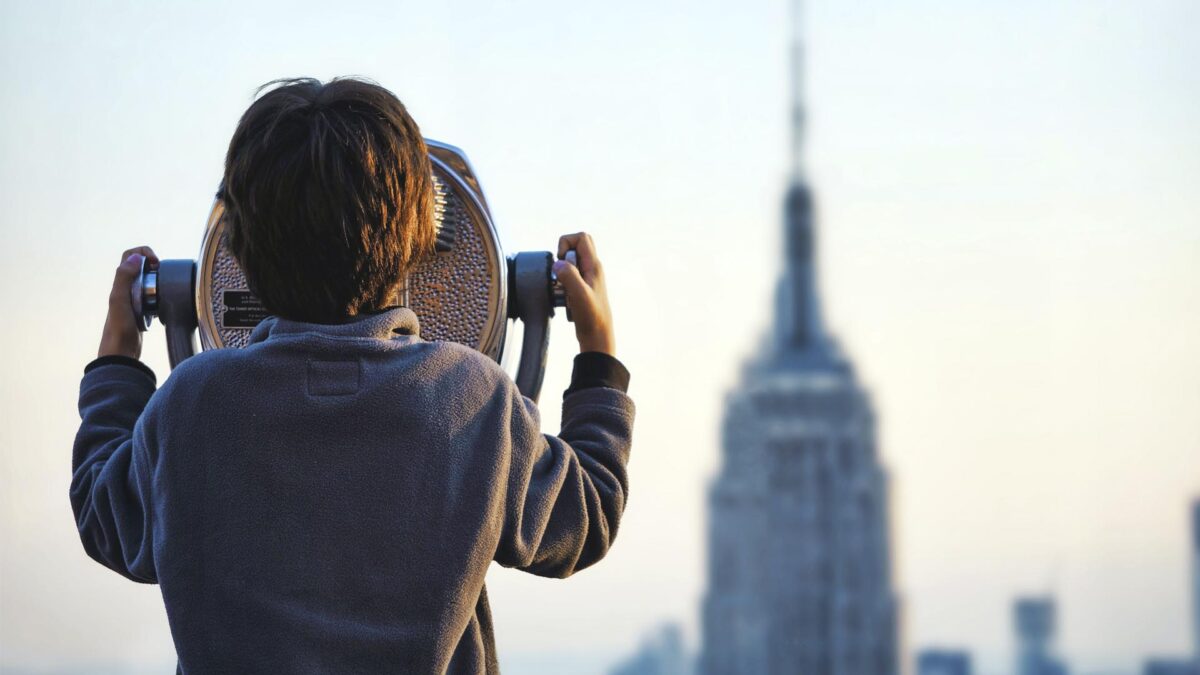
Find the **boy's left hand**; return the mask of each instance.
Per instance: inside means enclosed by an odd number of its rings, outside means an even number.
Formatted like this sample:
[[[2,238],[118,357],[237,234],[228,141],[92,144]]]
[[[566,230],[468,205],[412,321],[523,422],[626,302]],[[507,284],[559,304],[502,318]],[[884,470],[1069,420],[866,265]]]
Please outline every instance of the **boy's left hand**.
[[[138,317],[135,316],[132,305],[131,290],[138,276],[143,257],[147,260],[147,267],[154,268],[160,263],[152,249],[145,246],[128,249],[122,256],[122,262],[117,268],[108,301],[108,312],[103,331],[98,352],[99,357],[114,355],[126,356],[136,359],[140,358],[142,346],[142,336],[137,326]]]

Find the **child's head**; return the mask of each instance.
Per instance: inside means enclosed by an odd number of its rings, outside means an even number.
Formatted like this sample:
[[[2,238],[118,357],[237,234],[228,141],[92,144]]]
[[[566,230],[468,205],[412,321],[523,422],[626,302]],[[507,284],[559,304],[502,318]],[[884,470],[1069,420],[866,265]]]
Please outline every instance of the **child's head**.
[[[270,312],[294,320],[333,324],[363,312],[388,306],[409,267],[434,248],[435,234],[431,165],[421,133],[401,102],[389,91],[373,83],[352,79],[335,79],[325,84],[313,79],[273,81],[243,115],[232,138],[226,160],[223,188],[230,248],[245,273],[250,288]]]

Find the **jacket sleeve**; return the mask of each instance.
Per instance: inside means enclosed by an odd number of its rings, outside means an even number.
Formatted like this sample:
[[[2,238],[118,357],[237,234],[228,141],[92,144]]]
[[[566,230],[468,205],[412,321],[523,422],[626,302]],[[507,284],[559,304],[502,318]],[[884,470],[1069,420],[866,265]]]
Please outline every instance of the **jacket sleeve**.
[[[94,362],[86,369],[80,388],[79,409],[82,423],[74,441],[70,498],[83,546],[90,557],[128,578],[145,583],[157,582],[152,546],[151,471],[141,417],[156,388],[153,373],[147,368],[110,360]]]
[[[503,529],[495,560],[504,566],[515,567],[540,576],[564,578],[595,563],[605,555],[615,538],[628,493],[626,466],[630,453],[634,405],[627,395],[618,389],[598,386],[569,392],[564,398],[561,434],[557,437],[541,434],[537,406],[514,387],[510,388],[512,454],[508,476]]]

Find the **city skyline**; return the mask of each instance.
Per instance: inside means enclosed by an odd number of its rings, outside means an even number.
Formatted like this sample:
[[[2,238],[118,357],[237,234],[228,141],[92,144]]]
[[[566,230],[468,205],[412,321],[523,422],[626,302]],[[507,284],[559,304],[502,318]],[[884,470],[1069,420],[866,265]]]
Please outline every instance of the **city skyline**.
[[[1058,611],[1056,599],[1051,596],[1017,597],[1012,606],[1014,644],[1013,671],[1016,675],[1069,675],[1072,671],[1069,664],[1069,655],[1061,655],[1055,645],[1058,628]],[[668,623],[643,639],[636,652],[609,671],[609,675],[695,675],[713,667],[705,662],[704,645],[700,645],[700,654],[692,658],[682,641],[678,624]],[[1194,627],[1197,637],[1191,654],[1170,656],[1155,654],[1145,656],[1136,672],[1142,675],[1200,675],[1200,496],[1190,504],[1189,541],[1193,574],[1190,581],[1194,604]],[[972,651],[969,645],[948,646],[912,645],[915,675],[974,675]],[[730,645],[722,645],[722,649],[729,650]]]

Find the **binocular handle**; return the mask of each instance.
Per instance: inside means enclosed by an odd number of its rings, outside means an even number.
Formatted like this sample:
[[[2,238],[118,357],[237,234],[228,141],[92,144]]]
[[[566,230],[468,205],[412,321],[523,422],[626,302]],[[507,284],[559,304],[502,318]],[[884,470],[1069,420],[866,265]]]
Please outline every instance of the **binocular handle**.
[[[536,401],[542,387],[549,341],[550,320],[556,306],[565,307],[565,295],[552,274],[553,256],[548,252],[522,252],[508,259],[509,273],[508,318],[520,318],[524,326],[522,346],[515,382],[524,395]],[[197,308],[195,304],[196,264],[192,259],[162,260],[156,269],[149,269],[143,260],[143,267],[131,290],[131,301],[140,330],[147,330],[156,315],[165,326],[169,360],[172,368],[196,353]]]
[[[538,398],[543,382],[549,339],[550,318],[553,313],[553,289],[549,282],[553,260],[549,252],[520,252],[509,259],[509,316],[521,319],[523,326],[521,354],[514,380],[521,392],[535,402]]]
[[[515,379],[518,388],[523,394],[536,402],[542,388],[549,343],[550,320],[556,307],[567,308],[565,291],[553,272],[554,257],[548,252],[520,252],[509,259],[509,318],[520,318],[524,327],[521,354]],[[576,253],[573,249],[568,251],[565,257],[571,264],[576,264]],[[569,309],[566,313],[568,321],[572,319]]]
[[[165,326],[169,360],[172,368],[196,353],[195,332],[197,325],[194,289],[196,270],[195,261],[175,259],[161,261],[157,268],[149,269],[144,258],[141,270],[131,290],[131,301],[139,330],[147,331],[156,315]]]

